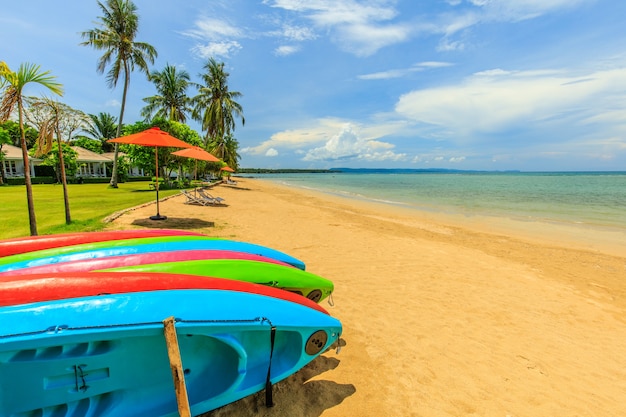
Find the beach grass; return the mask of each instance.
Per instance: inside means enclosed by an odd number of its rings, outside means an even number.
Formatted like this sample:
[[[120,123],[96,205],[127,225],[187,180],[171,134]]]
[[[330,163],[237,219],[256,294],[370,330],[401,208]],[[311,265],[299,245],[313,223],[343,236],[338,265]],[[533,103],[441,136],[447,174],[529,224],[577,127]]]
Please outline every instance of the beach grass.
[[[73,222],[69,225],[65,224],[63,189],[61,185],[49,184],[39,184],[33,185],[33,194],[38,230],[39,234],[63,233],[101,230],[104,226],[103,219],[118,211],[153,201],[155,201],[155,192],[150,190],[147,182],[128,182],[119,184],[119,189],[111,188],[106,184],[68,184],[68,191],[71,217]],[[0,239],[4,239],[30,235],[25,186],[2,186],[0,190],[0,216],[3,226],[0,230]],[[159,195],[160,199],[180,192],[174,188],[173,190],[160,190]]]

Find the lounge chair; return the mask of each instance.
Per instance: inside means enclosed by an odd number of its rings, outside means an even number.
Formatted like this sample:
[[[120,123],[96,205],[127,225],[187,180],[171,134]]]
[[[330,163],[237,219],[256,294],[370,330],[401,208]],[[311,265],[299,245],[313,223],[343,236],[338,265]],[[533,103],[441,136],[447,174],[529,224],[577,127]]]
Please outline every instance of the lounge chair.
[[[198,189],[197,191],[201,198],[202,198],[206,201],[210,203],[208,204],[219,205],[224,204],[225,200],[224,198],[218,197],[213,196],[207,192],[203,189]]]
[[[185,204],[191,204],[205,206],[211,205],[213,204],[202,197],[200,196],[196,196],[185,190],[181,190],[181,192],[186,198]]]

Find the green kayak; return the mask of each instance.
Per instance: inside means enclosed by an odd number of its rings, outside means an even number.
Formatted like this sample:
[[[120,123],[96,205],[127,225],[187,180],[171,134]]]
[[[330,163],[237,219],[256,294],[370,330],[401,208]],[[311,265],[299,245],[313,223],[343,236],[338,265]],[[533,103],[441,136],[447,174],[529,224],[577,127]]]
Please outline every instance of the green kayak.
[[[221,278],[243,281],[266,285],[297,293],[317,302],[326,298],[332,293],[334,286],[330,280],[300,269],[272,263],[248,260],[216,259],[182,261],[126,266],[106,269],[103,271],[145,272],[153,272],[183,274]]]

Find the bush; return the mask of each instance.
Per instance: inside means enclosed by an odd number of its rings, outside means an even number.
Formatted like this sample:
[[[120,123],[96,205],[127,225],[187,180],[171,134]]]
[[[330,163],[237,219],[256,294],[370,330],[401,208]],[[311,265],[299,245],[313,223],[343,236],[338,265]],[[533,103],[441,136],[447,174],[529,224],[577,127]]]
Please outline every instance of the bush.
[[[35,165],[34,168],[34,172],[36,177],[54,177],[57,175],[53,166],[39,165]]]
[[[67,179],[68,183],[77,184],[84,184],[82,183],[89,184],[108,183],[110,182],[110,178],[104,177],[73,177]]]
[[[150,181],[154,181],[154,177],[144,176],[131,176],[133,177],[128,177],[128,181],[131,182]]]
[[[52,184],[56,183],[56,179],[53,177],[38,176],[36,177],[31,177],[31,184]],[[7,178],[6,183],[9,185],[25,185],[25,178]]]

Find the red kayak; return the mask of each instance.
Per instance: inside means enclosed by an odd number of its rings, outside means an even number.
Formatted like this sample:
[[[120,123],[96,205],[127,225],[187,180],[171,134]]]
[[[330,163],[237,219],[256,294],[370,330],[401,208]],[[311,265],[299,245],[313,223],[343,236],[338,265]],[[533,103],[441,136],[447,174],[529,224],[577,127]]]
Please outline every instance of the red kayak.
[[[47,249],[90,243],[117,240],[148,237],[173,236],[206,236],[202,233],[172,229],[140,229],[138,230],[123,230],[96,232],[83,232],[25,237],[9,239],[0,241],[0,257],[1,257]]]
[[[4,277],[0,283],[0,307],[73,298],[87,297],[108,294],[115,294],[140,292],[196,289],[237,291],[257,294],[280,299],[300,304],[327,314],[326,310],[316,303],[302,296],[290,292],[267,286],[240,281],[191,275],[156,273],[112,272],[83,272],[81,273],[67,273]]]
[[[292,268],[294,266],[275,259],[259,255],[248,253],[225,250],[191,250],[187,251],[179,251],[155,253],[143,253],[127,255],[84,259],[65,262],[53,263],[32,267],[2,272],[0,272],[0,282],[4,276],[23,275],[30,275],[48,273],[65,273],[93,271],[123,267],[161,263],[190,261],[199,260],[221,259],[236,260],[246,260],[271,263]]]

